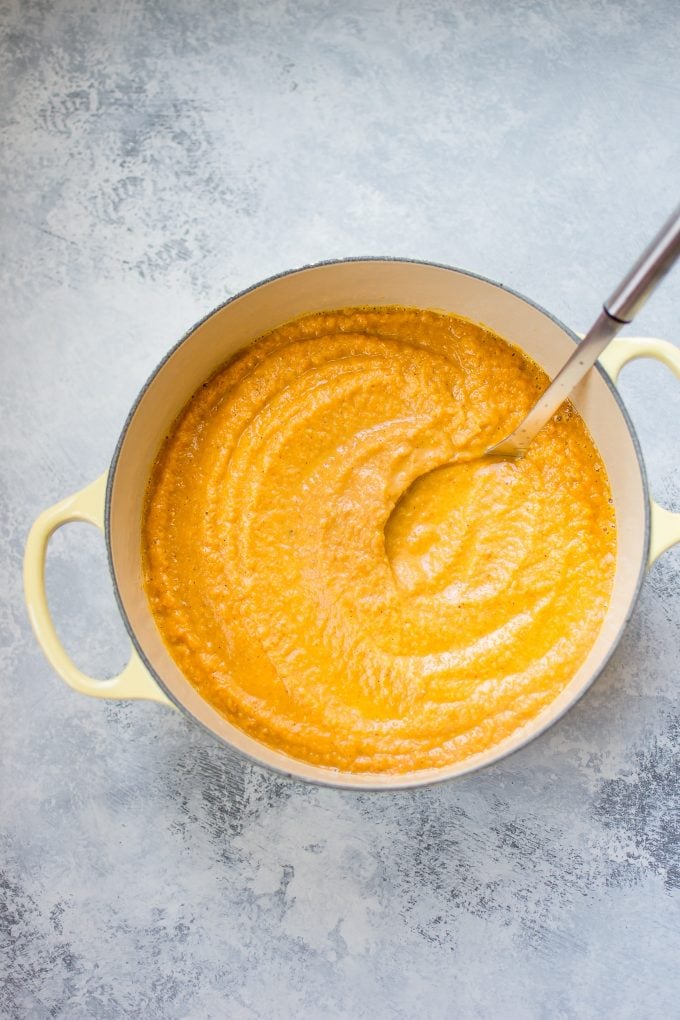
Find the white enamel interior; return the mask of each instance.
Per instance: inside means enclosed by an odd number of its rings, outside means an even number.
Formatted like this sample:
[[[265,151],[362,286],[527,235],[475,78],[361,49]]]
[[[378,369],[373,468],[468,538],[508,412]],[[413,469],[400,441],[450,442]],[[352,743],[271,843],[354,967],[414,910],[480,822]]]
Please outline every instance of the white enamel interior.
[[[552,376],[573,349],[573,342],[563,328],[542,311],[499,286],[455,270],[425,264],[387,260],[362,260],[319,265],[267,281],[217,310],[193,330],[158,369],[139,400],[122,438],[112,480],[107,524],[112,566],[123,611],[140,653],[171,698],[222,739],[258,761],[305,779],[357,788],[393,788],[417,785],[461,774],[505,756],[542,731],[574,703],[605,662],[630,613],[647,553],[647,502],[645,483],[631,432],[613,394],[599,372],[593,370],[572,396],[606,462],[617,514],[618,554],[613,596],[602,630],[589,656],[560,697],[533,722],[484,754],[447,768],[394,776],[343,773],[307,764],[270,749],[239,731],[205,702],[179,671],[162,643],[142,589],[140,555],[140,520],[144,493],[154,458],[171,423],[197,387],[235,351],[270,329],[307,312],[356,305],[401,305],[450,311],[486,325],[523,349]]]

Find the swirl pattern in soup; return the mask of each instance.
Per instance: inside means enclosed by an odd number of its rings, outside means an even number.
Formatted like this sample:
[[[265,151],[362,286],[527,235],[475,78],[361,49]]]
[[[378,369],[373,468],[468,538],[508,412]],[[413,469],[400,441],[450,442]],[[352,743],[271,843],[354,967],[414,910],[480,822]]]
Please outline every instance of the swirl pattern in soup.
[[[582,420],[568,402],[543,430],[521,461],[481,460],[478,454],[517,425],[549,380],[525,355],[486,328],[449,314],[392,307],[354,308],[308,315],[262,337],[219,370],[189,401],[161,449],[149,485],[143,523],[145,588],[158,628],[177,665],[206,701],[249,735],[296,758],[345,771],[404,773],[458,762],[495,746],[538,715],[564,689],[592,646],[606,612],[613,579],[616,549],[614,512],[604,466]],[[450,458],[453,465],[423,474]]]

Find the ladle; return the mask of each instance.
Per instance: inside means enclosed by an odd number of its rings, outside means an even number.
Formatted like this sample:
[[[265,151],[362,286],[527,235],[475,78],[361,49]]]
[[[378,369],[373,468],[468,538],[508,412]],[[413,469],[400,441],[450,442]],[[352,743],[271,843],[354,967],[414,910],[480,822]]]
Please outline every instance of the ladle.
[[[531,442],[593,365],[599,356],[624,325],[629,324],[658,284],[680,255],[680,205],[667,221],[604,305],[600,315],[551,383],[520,424],[505,438],[487,450],[484,456],[497,456],[509,458],[522,458]]]

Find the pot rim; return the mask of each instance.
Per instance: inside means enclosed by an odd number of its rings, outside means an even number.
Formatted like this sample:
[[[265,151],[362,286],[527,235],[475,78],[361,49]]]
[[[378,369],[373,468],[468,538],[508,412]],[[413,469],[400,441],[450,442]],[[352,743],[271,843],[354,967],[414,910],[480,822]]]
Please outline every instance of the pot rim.
[[[142,400],[165,364],[191,335],[205,322],[228,305],[265,285],[280,279],[315,269],[347,263],[384,262],[418,265],[441,269],[472,278],[507,292],[532,307],[554,323],[577,345],[580,339],[577,334],[544,307],[514,289],[480,274],[431,260],[394,256],[352,256],[341,258],[324,260],[274,274],[232,295],[194,323],[167,352],[144,382],[127,415],[115,447],[107,477],[104,513],[104,529],[108,568],[118,609],[134,649],[152,678],[168,698],[187,718],[207,732],[220,744],[259,767],[305,784],[361,792],[390,792],[424,788],[459,779],[494,765],[510,757],[541,736],[559,722],[592,687],[610,661],[635,610],[647,569],[650,548],[651,518],[649,485],[640,443],[632,421],[615,384],[597,360],[595,366],[611,392],[631,436],[641,476],[644,495],[644,529],[643,552],[635,587],[624,618],[601,663],[558,715],[548,720],[510,749],[503,750],[490,760],[480,763],[472,760],[469,766],[452,775],[443,774],[433,776],[430,769],[426,778],[402,780],[398,774],[394,776],[394,782],[368,783],[352,783],[352,773],[327,769],[327,775],[316,777],[299,776],[293,769],[296,759],[290,757],[291,770],[265,761],[235,746],[204,722],[196,718],[165,684],[144,653],[128,617],[120,592],[114,568],[111,535],[111,507],[113,487],[121,452],[129,427]],[[356,777],[367,777],[367,773],[357,773]]]

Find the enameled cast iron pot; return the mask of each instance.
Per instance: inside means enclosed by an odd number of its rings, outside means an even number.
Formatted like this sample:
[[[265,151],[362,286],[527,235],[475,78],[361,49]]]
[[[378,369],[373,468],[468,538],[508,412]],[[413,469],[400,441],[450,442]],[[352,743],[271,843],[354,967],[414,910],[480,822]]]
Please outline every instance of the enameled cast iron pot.
[[[24,575],[27,603],[35,634],[53,668],[74,689],[94,696],[120,699],[146,698],[179,708],[225,743],[263,765],[306,780],[356,789],[408,788],[458,776],[503,758],[545,730],[576,702],[601,671],[613,651],[632,612],[648,565],[680,538],[680,518],[650,500],[644,466],[634,429],[613,383],[625,362],[644,355],[659,359],[680,376],[680,351],[669,342],[652,339],[616,339],[572,396],[606,464],[617,515],[618,551],[612,599],[600,633],[586,660],[561,695],[532,722],[483,754],[447,767],[395,776],[346,773],[305,763],[271,749],[237,729],[211,707],[185,679],[163,645],[142,588],[140,522],[145,489],[156,454],[172,422],[199,385],[240,348],[271,329],[308,312],[364,305],[401,305],[449,311],[484,324],[528,353],[552,377],[570,354],[577,336],[537,305],[496,283],[462,271],[429,263],[378,258],[328,262],[271,278],[229,300],[196,325],[170,352],[144,386],[123,428],[109,472],[81,491],[42,513],[31,529],[26,546]],[[92,522],[104,531],[114,591],[133,646],[131,660],[119,676],[101,682],[79,671],[63,648],[49,615],[44,586],[45,552],[50,535],[61,525],[76,520]]]

